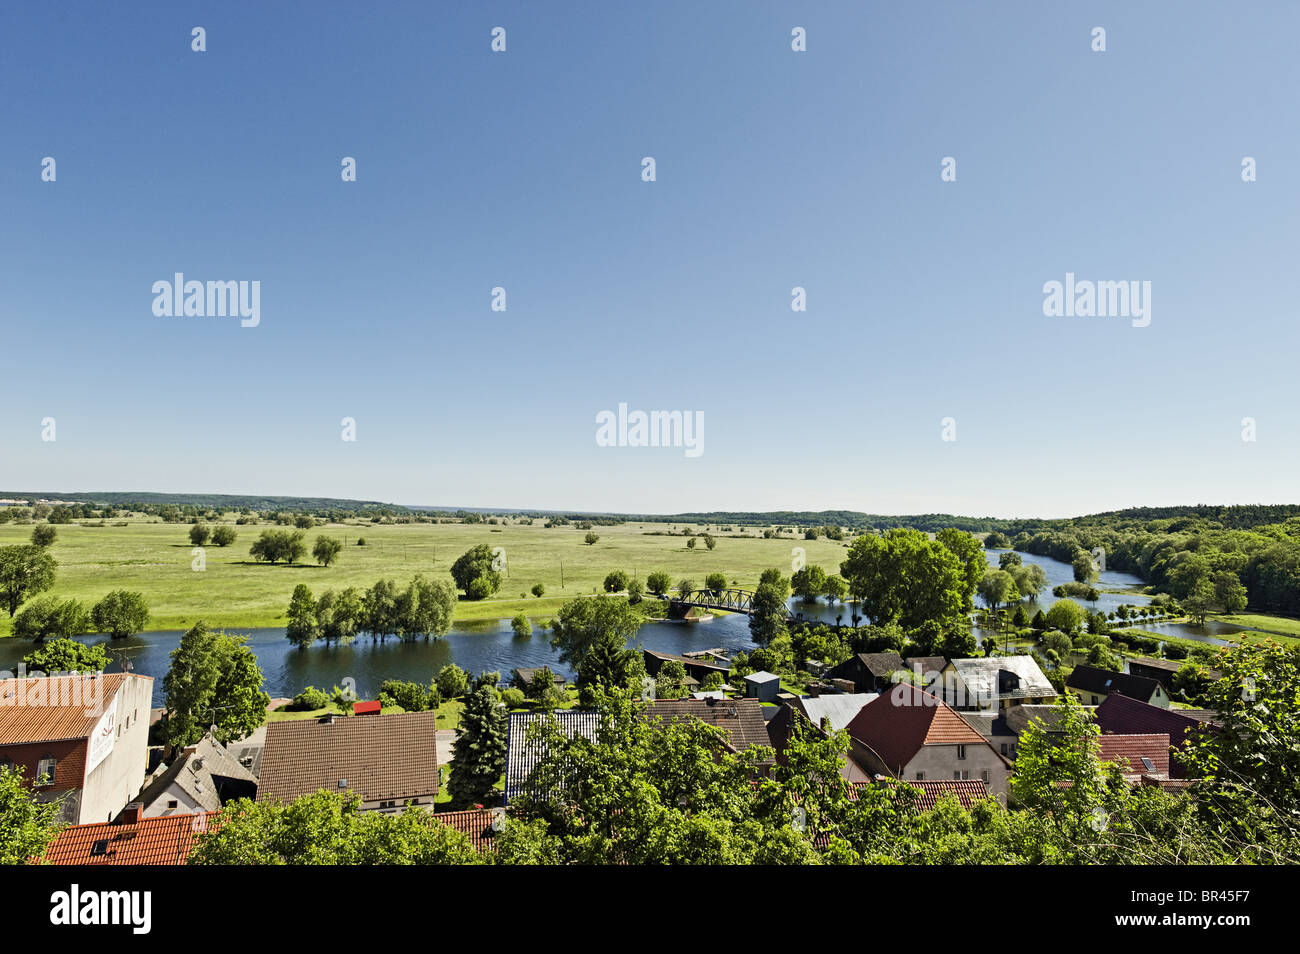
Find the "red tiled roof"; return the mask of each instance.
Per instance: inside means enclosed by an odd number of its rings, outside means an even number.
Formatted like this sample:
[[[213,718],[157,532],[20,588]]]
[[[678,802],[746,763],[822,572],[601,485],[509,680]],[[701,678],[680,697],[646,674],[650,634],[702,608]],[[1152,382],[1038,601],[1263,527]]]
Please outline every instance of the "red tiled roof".
[[[197,835],[206,830],[219,813],[207,812],[196,814],[174,815],[145,819],[131,823],[105,823],[74,825],[63,829],[48,848],[43,861],[53,865],[174,865],[183,864]],[[98,843],[102,850],[94,851]]]
[[[1098,738],[1101,761],[1114,762],[1128,775],[1134,776],[1146,774],[1168,775],[1170,767],[1170,751],[1169,736],[1166,732],[1145,734],[1118,734],[1102,735]],[[1149,769],[1141,760],[1145,757],[1153,764]]]
[[[1126,735],[1143,734],[1167,734],[1172,747],[1184,745],[1187,734],[1205,730],[1214,731],[1213,725],[1181,714],[1176,710],[1166,709],[1118,694],[1111,694],[1095,709],[1095,718],[1103,733],[1103,739],[1106,734]],[[1174,759],[1170,765],[1170,774],[1175,777],[1182,777],[1185,771],[1181,763]]]
[[[988,796],[988,785],[983,779],[951,780],[899,780],[881,777],[877,780],[880,784],[900,788],[905,785],[920,790],[920,795],[916,796],[915,805],[916,810],[923,812],[932,810],[940,799],[948,795],[954,795],[964,809],[969,809],[977,802]],[[854,783],[853,789],[872,783]]]
[[[847,730],[852,738],[872,749],[891,770],[897,770],[908,763],[925,745],[973,744],[988,745],[987,740],[972,728],[957,712],[933,695],[906,683],[899,683],[866,705],[848,725]]]
[[[433,813],[432,817],[469,837],[476,851],[483,852],[493,850],[493,834],[491,830],[493,819],[493,811],[485,809],[476,809],[472,810]]]
[[[381,712],[382,706],[380,701],[376,700],[374,701],[359,701],[354,703],[353,708],[353,714],[373,714]]]
[[[121,673],[0,679],[0,745],[88,738],[108,703],[129,678],[150,678]]]

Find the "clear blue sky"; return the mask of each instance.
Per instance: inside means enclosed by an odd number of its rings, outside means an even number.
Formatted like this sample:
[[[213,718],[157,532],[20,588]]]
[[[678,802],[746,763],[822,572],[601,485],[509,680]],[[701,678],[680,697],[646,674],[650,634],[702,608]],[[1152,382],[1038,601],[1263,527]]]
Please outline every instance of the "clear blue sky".
[[[1296,231],[1300,223],[1300,7],[1293,3],[1207,4],[696,2],[684,3],[9,3],[0,8],[0,489],[140,490],[347,496],[405,503],[647,512],[776,508],[1058,516],[1126,506],[1205,502],[1295,502],[1300,451]],[[1044,317],[1042,284],[1070,271],[1082,279],[1151,281],[1152,322]],[[261,281],[261,323],[153,316],[151,286],[179,271],[192,279]],[[704,412],[704,453],[595,445],[595,414],[619,406]],[[358,182],[340,181],[341,157],[357,158]],[[492,27],[507,28],[507,53],[489,51]],[[1242,156],[1257,158],[1258,182],[1241,182]],[[207,53],[190,51],[191,27],[207,29]],[[940,182],[942,157],[957,158],[957,182]],[[790,51],[793,26],[807,28],[807,53]],[[1107,28],[1107,52],[1090,51],[1092,27]],[[506,287],[508,311],[490,311],[490,290]],[[808,291],[806,314],[789,309],[794,285]],[[339,440],[342,417],[357,419],[357,441]],[[41,182],[42,157],[57,159],[57,182]],[[640,180],[645,155],[657,159],[657,182]],[[941,441],[940,421],[956,418],[957,441]],[[40,440],[45,416],[57,419],[57,441]],[[1257,441],[1240,440],[1245,416],[1257,419]]]

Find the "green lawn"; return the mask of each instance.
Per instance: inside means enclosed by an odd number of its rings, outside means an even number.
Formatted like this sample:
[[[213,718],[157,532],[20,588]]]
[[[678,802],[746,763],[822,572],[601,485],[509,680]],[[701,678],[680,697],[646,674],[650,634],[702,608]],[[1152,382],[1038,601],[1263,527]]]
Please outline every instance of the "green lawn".
[[[1222,622],[1264,631],[1275,635],[1300,639],[1300,620],[1285,617],[1257,614],[1225,614],[1212,616],[1211,618]]]
[[[683,536],[661,535],[669,525],[649,523],[594,528],[600,539],[591,547],[582,542],[585,532],[572,526],[453,524],[374,525],[367,523],[332,524],[304,532],[309,549],[318,534],[346,542],[337,564],[325,569],[312,563],[291,566],[258,564],[249,557],[248,548],[267,525],[235,527],[239,536],[231,547],[205,547],[206,570],[193,571],[188,524],[166,524],[141,518],[124,527],[61,525],[51,552],[60,564],[51,596],[80,599],[88,607],[113,588],[142,591],[152,611],[151,630],[188,628],[201,618],[213,627],[240,628],[283,625],[288,600],[297,583],[306,583],[317,593],[327,588],[366,587],[385,576],[404,583],[417,573],[434,577],[446,574],[455,559],[475,544],[504,547],[508,578],[494,598],[478,602],[462,601],[457,608],[457,621],[508,618],[521,610],[535,618],[552,617],[568,598],[599,592],[606,573],[620,568],[643,580],[650,571],[665,570],[675,582],[687,577],[701,587],[708,572],[724,572],[731,581],[753,587],[764,568],[777,567],[789,575],[793,546],[805,549],[807,561],[837,573],[848,542],[796,538],[762,539],[760,530],[712,531],[718,543],[712,552],[700,540],[692,551]],[[0,546],[29,542],[33,525],[0,524]],[[547,588],[542,600],[527,595],[538,582]],[[0,635],[10,635],[9,619],[0,613]],[[365,537],[366,547],[355,546],[358,535]]]

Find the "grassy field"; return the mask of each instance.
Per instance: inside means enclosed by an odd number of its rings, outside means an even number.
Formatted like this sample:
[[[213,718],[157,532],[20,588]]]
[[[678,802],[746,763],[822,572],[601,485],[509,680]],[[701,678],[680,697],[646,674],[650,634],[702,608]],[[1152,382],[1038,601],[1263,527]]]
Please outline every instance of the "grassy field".
[[[364,588],[383,577],[405,583],[418,572],[434,578],[447,574],[454,560],[475,544],[504,547],[508,578],[494,598],[476,602],[461,600],[455,617],[459,621],[508,618],[522,610],[534,619],[552,616],[567,599],[599,591],[606,573],[621,568],[643,580],[650,571],[663,570],[675,581],[687,577],[702,587],[707,573],[722,572],[736,584],[754,586],[763,568],[776,567],[790,574],[793,547],[805,549],[807,562],[837,573],[848,542],[796,538],[763,539],[759,530],[711,531],[718,544],[709,552],[702,539],[690,550],[683,535],[667,535],[668,525],[653,523],[594,528],[600,539],[590,547],[583,542],[586,531],[570,526],[458,524],[331,524],[304,532],[308,549],[319,534],[346,542],[337,564],[325,569],[312,563],[291,566],[258,564],[248,555],[249,547],[269,524],[237,526],[238,537],[231,547],[205,547],[206,570],[193,571],[188,524],[169,524],[138,519],[121,526],[61,525],[51,551],[59,564],[55,586],[47,595],[81,600],[88,607],[113,588],[143,592],[151,610],[150,630],[185,629],[201,618],[211,626],[237,628],[280,626],[294,585],[306,582],[315,592],[352,586]],[[0,524],[0,545],[28,543],[33,525]],[[527,596],[538,582],[547,588],[543,599]],[[0,613],[0,635],[10,635],[10,620]],[[364,536],[367,546],[355,546],[358,536]]]

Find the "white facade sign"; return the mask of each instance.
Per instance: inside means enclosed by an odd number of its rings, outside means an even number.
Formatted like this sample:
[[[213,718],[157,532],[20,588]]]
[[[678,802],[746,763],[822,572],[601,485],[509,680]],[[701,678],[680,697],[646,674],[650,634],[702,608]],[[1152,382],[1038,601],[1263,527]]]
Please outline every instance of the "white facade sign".
[[[117,706],[117,695],[115,694],[94,729],[88,741],[86,777],[113,751],[117,728],[116,714]]]

